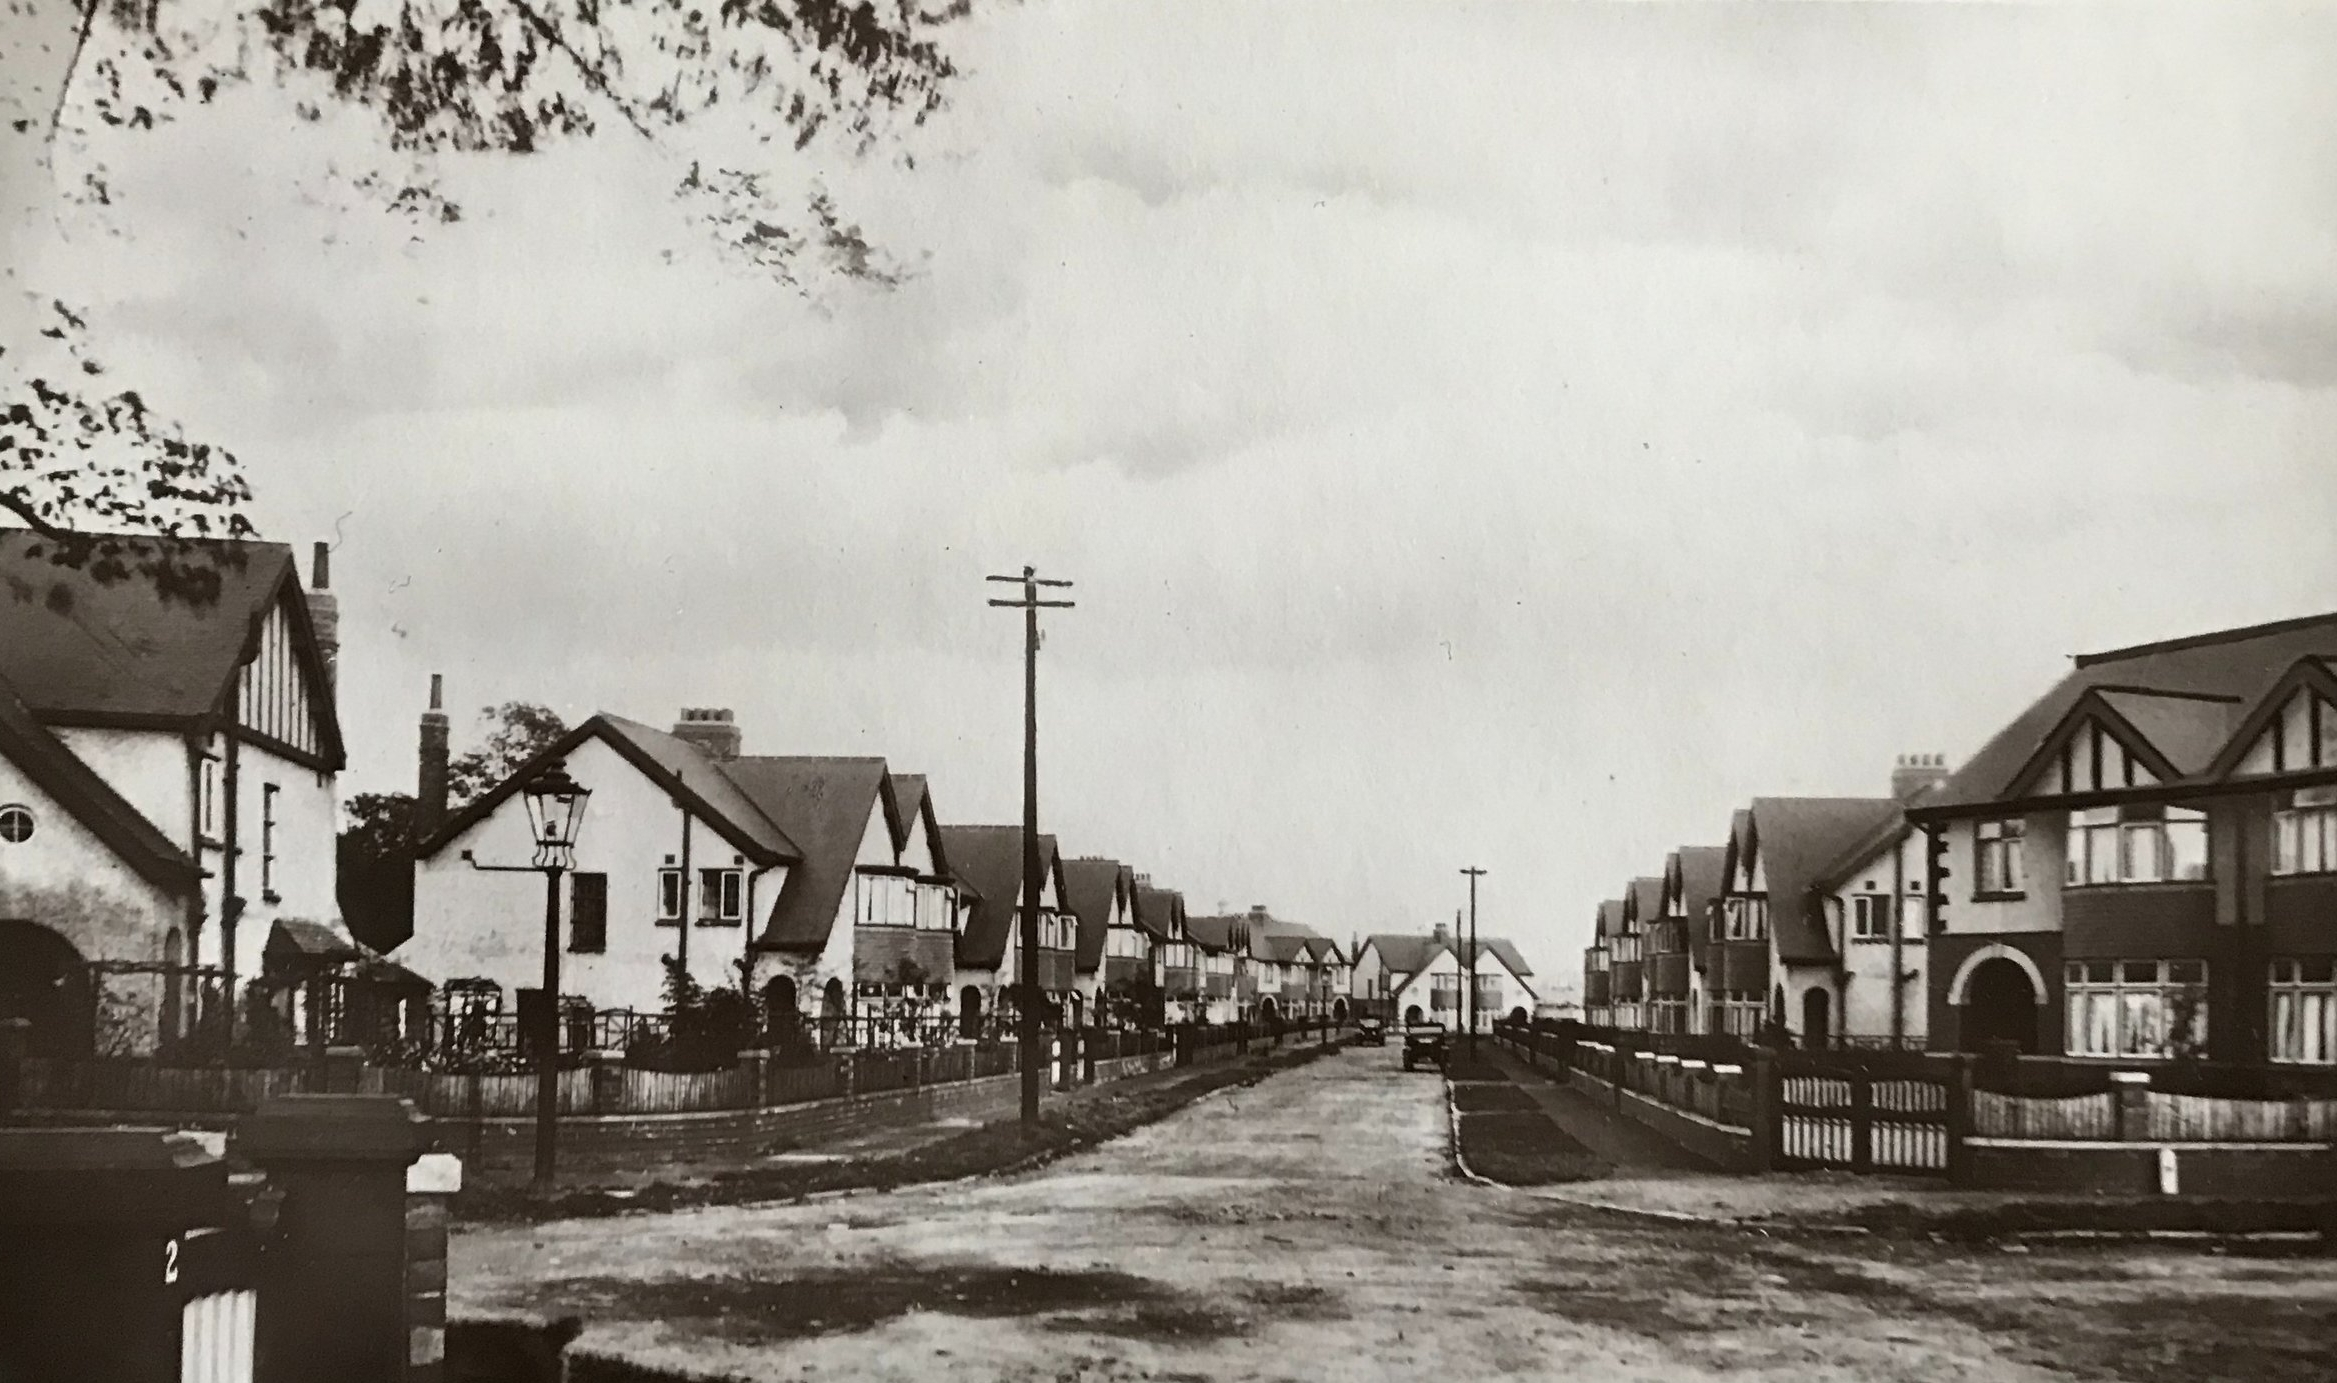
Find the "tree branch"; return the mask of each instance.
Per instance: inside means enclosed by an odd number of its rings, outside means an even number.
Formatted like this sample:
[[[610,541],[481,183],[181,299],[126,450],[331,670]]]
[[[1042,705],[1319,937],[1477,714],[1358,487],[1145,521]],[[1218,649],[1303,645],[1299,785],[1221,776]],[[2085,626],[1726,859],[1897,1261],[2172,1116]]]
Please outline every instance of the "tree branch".
[[[0,508],[4,508],[22,518],[29,527],[42,536],[54,540],[64,539],[68,534],[48,521],[26,501],[12,491],[0,488]]]
[[[605,75],[596,64],[587,61],[554,25],[525,0],[511,0],[513,7],[530,25],[545,42],[568,57],[591,89],[610,103],[643,138],[655,142],[655,134],[639,117],[628,102],[616,93]]]
[[[91,37],[100,0],[82,0],[80,20],[70,59],[57,93],[44,139],[44,148],[51,152],[63,119],[67,99]]]

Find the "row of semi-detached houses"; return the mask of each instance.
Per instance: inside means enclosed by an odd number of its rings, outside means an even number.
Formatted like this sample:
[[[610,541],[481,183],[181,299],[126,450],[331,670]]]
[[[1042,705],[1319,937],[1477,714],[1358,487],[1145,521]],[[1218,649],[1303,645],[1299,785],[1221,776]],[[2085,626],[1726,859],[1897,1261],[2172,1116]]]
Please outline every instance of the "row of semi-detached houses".
[[[253,988],[295,1034],[325,1040],[344,1027],[415,1026],[432,1003],[515,1009],[541,977],[542,880],[471,867],[528,863],[532,851],[512,783],[448,815],[446,716],[424,715],[418,810],[428,834],[415,869],[410,936],[387,958],[343,927],[337,844],[344,749],[335,688],[339,625],[322,543],[305,586],[292,551],[278,544],[110,539],[66,545],[26,531],[0,529],[0,1019],[27,1018],[41,1047],[145,1052],[197,1034],[208,1016],[245,1012]],[[748,757],[727,714],[694,712],[667,734],[608,714],[593,717],[553,750],[592,791],[578,862],[562,897],[563,995],[595,1009],[661,1010],[668,954],[706,985],[739,983],[810,1018],[931,1011],[993,1015],[1016,971],[1022,840],[1018,828],[941,826],[930,785],[877,759]],[[1327,938],[1265,914],[1188,918],[1182,896],[1111,860],[1065,857],[1045,838],[1040,977],[1051,1011],[1082,1019],[1132,995],[1163,1020],[1327,1013],[1347,992],[1349,958]],[[352,1013],[347,993],[374,996]]]
[[[668,731],[598,713],[543,753],[592,790],[565,902],[564,996],[600,1011],[656,1012],[664,1006],[669,956],[705,986],[745,984],[774,1023],[849,1019],[881,1026],[947,1022],[968,1033],[1016,1007],[1026,843],[1021,826],[942,824],[931,783],[875,757],[750,756],[729,710],[688,708]],[[1344,1007],[1349,960],[1332,940],[1258,907],[1238,916],[1189,916],[1183,896],[1116,859],[1065,855],[1054,835],[1040,835],[1037,984],[1048,1021],[1076,1025],[1111,1019],[1146,1023],[1314,1018]],[[541,879],[474,868],[476,862],[526,860],[532,836],[518,791],[534,764],[451,816],[445,815],[446,725],[435,703],[422,719],[419,797],[423,836],[415,871],[412,936],[395,953],[406,966],[438,980],[453,1003],[494,1006],[541,981]]]
[[[2206,634],[2075,658],[2073,669],[1952,772],[1940,756],[1902,757],[1887,795],[1862,798],[1758,798],[1733,813],[1724,841],[1680,848],[1599,908],[1584,970],[1587,1020],[1630,1030],[1788,1037],[1801,1045],[1875,1044],[1976,1051],[2009,1042],[2023,1052],[2093,1058],[2337,1064],[2337,614]]]

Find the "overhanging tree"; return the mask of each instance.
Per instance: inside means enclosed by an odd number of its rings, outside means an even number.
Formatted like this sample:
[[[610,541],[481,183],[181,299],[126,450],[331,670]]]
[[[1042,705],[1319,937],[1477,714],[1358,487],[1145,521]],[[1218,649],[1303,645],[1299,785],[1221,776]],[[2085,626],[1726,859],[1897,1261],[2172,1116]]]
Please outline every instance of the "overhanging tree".
[[[898,146],[897,136],[941,109],[958,70],[942,41],[973,0],[182,0],[16,0],[11,17],[52,39],[11,55],[16,89],[1,137],[38,141],[55,196],[79,206],[118,210],[98,142],[176,120],[238,86],[277,91],[287,126],[350,110],[368,120],[387,166],[349,180],[382,210],[440,230],[462,220],[462,207],[440,190],[439,161],[447,155],[529,155],[559,142],[610,136],[640,142],[669,164],[676,211],[744,269],[810,294],[838,278],[889,286],[902,275],[816,181],[783,193],[779,171],[819,147],[860,159]],[[105,529],[188,536],[248,536],[250,487],[232,450],[187,436],[100,361],[83,314],[19,281],[30,311],[0,317],[0,511],[44,533]],[[59,546],[62,560],[87,561],[78,547]]]

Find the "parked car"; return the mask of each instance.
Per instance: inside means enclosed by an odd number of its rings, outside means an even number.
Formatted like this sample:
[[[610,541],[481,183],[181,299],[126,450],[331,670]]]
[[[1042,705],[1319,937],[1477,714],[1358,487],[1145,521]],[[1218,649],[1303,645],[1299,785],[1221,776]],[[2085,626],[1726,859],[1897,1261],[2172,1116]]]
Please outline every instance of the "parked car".
[[[1423,1022],[1409,1025],[1404,1032],[1403,1065],[1407,1072],[1422,1064],[1433,1065],[1440,1070],[1444,1067],[1448,1050],[1445,1030],[1441,1023]]]
[[[1386,1026],[1384,1020],[1375,1016],[1365,1016],[1358,1021],[1356,1043],[1384,1046],[1386,1042]]]

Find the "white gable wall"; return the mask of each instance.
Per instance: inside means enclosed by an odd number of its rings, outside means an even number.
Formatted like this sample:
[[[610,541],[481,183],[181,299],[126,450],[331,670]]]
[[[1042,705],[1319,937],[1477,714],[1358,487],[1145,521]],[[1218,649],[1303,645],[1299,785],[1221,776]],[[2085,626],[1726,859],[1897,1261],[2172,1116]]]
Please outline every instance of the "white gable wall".
[[[598,737],[579,746],[567,758],[568,772],[592,791],[576,852],[578,872],[608,875],[607,950],[596,955],[569,950],[571,885],[563,879],[561,904],[562,992],[587,998],[596,1009],[622,1008],[653,1013],[665,1009],[663,957],[680,951],[680,928],[659,924],[659,870],[682,862],[682,811],[664,790]],[[397,959],[437,983],[477,976],[503,986],[506,1012],[513,1011],[513,990],[540,985],[546,883],[540,873],[480,873],[460,857],[468,849],[482,865],[528,865],[534,856],[525,806],[516,793],[416,868],[414,936],[397,950]],[[735,984],[748,939],[768,914],[788,875],[785,865],[759,872],[701,816],[691,822],[686,908],[689,973],[704,986]],[[746,921],[738,926],[698,926],[697,872],[709,868],[740,868],[746,872]],[[840,928],[846,965],[839,973],[849,976],[849,926]],[[808,1012],[817,987],[802,996]]]

